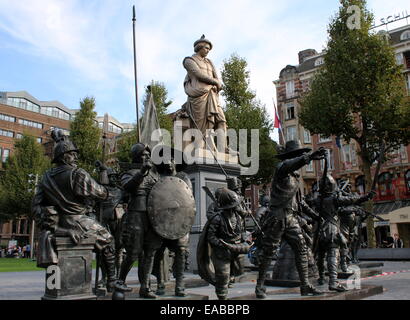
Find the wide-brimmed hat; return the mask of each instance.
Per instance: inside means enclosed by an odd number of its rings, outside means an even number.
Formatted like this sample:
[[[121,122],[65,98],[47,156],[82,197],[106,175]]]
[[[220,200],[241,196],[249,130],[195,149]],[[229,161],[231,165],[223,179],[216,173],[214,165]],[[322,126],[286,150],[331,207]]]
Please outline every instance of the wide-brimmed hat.
[[[211,44],[210,40],[206,39],[204,34],[203,36],[202,34],[201,38],[195,41],[193,47],[194,45],[194,49],[197,45],[198,44],[202,42],[208,43],[210,46],[211,51],[213,46],[212,43]]]
[[[309,152],[313,149],[309,148],[302,148],[301,144],[299,140],[289,140],[291,141],[287,141],[285,147],[281,147],[278,151],[279,151],[276,157],[282,160],[284,159],[288,159],[300,156],[305,153]]]
[[[185,154],[181,151],[172,147],[165,145],[156,145],[152,150],[151,154],[151,158],[160,173],[163,168],[165,163],[166,163],[172,159],[174,159],[176,167],[176,172],[182,171],[187,168],[187,163]],[[156,159],[157,156],[161,159]],[[161,160],[160,164],[157,162]]]
[[[233,191],[226,188],[219,188],[222,189],[218,191],[219,193],[218,200],[217,198],[218,204],[218,208],[223,210],[230,209],[237,207],[241,202],[240,198],[239,197],[236,192]]]

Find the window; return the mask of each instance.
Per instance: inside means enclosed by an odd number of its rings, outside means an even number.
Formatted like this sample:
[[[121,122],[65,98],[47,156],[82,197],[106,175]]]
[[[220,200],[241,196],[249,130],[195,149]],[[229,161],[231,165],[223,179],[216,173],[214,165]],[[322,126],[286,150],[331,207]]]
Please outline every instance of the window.
[[[16,139],[21,139],[23,136],[21,133],[16,133]]]
[[[310,161],[308,165],[305,166],[306,170],[306,172],[314,172],[313,165],[313,161]]]
[[[42,138],[41,137],[37,137],[36,140],[39,144],[42,144]]]
[[[343,145],[342,153],[343,155],[343,162],[348,163],[350,164],[351,162],[351,146],[349,145]]]
[[[10,153],[10,150],[8,149],[3,149],[2,156],[2,162],[5,163],[9,157]]]
[[[0,114],[0,120],[11,122],[15,122],[15,117],[9,116],[4,114]]]
[[[403,65],[404,63],[404,58],[402,53],[397,53],[396,56],[396,63],[399,65]]]
[[[403,145],[400,146],[400,147],[392,151],[390,155],[391,156],[391,160],[389,160],[393,163],[401,163],[402,161],[407,159],[406,147]]]
[[[315,66],[316,67],[317,67],[324,64],[324,59],[325,58],[321,57],[317,59],[316,59],[314,64]]]
[[[330,137],[325,137],[319,134],[319,143],[330,142],[332,141],[332,138]]]
[[[410,193],[410,170],[408,170],[405,175],[406,185],[407,192]]]
[[[297,137],[296,126],[290,126],[286,128],[286,141],[295,140],[297,140]]]
[[[40,112],[40,106],[29,101],[23,98],[11,97],[7,99],[7,104],[12,106],[30,111],[36,112]]]
[[[14,136],[14,132],[6,130],[4,130],[0,129],[0,135],[13,138]]]
[[[311,135],[309,131],[310,130],[304,129],[304,143],[311,143]]]
[[[364,195],[365,193],[365,182],[364,175],[360,175],[362,176],[357,177],[355,181],[356,190],[360,195]]]
[[[388,172],[384,172],[386,173],[382,173],[379,175],[378,182],[380,194],[382,196],[392,195],[393,194],[392,175]]]
[[[407,51],[403,53],[404,60],[405,64],[405,67],[408,69],[410,69],[410,51]]]
[[[401,41],[410,40],[410,30],[407,30],[405,31],[401,34],[400,39]]]
[[[244,201],[246,206],[248,210],[252,210],[252,205],[251,198],[245,198]]]
[[[407,92],[410,96],[410,73],[406,75],[406,84]]]
[[[118,126],[110,122],[108,125],[108,131],[111,132],[118,133],[122,133],[122,128],[121,128]]]
[[[41,108],[41,113],[47,115],[58,118],[66,120],[70,120],[71,117],[70,114],[56,107],[48,106],[44,106],[42,107]]]
[[[287,81],[286,84],[286,97],[289,98],[293,97],[295,94],[295,89],[294,80],[290,80],[292,81]]]
[[[43,129],[43,124],[41,123],[36,122],[23,119],[18,119],[18,123],[23,125],[28,126],[39,129]]]
[[[295,108],[294,103],[288,103],[285,105],[286,115],[285,120],[295,119]]]
[[[333,170],[334,168],[334,159],[333,150],[331,149],[326,149],[327,153],[328,167],[328,171]],[[321,160],[320,163],[321,171],[324,171],[325,160]]]

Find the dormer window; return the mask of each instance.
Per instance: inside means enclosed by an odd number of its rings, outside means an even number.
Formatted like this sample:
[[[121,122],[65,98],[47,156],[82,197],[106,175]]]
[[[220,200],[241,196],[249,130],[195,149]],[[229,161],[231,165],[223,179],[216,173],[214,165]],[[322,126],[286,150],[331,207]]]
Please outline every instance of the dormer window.
[[[407,30],[405,31],[401,34],[400,39],[401,41],[410,40],[410,30]]]
[[[324,59],[325,58],[321,57],[317,59],[316,58],[314,65],[316,67],[317,67],[324,64]]]

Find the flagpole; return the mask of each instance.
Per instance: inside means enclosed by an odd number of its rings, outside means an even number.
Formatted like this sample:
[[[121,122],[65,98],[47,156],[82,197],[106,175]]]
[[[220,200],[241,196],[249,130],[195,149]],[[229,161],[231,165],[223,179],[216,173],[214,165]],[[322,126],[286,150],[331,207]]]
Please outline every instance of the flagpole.
[[[135,31],[136,14],[135,13],[135,5],[133,5],[133,19],[132,17],[133,25],[133,44],[134,64],[134,69],[135,87],[135,91],[136,107],[137,127],[138,143],[140,140],[140,132],[139,115],[138,98],[138,94],[137,75],[137,69],[136,50]]]
[[[277,107],[273,98],[272,99],[274,105],[275,111],[275,117],[277,117],[279,122],[279,125],[278,130],[281,134],[282,135],[283,145],[284,145],[286,141],[283,133],[281,122],[277,108]]]

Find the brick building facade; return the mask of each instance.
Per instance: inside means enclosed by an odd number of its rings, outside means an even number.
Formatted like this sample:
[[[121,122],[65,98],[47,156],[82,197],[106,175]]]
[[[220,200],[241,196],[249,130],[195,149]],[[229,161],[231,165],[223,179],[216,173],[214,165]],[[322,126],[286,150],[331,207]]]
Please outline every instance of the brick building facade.
[[[330,170],[336,180],[349,179],[354,191],[360,194],[365,194],[364,177],[361,167],[360,159],[357,154],[358,146],[354,140],[349,143],[342,141],[336,141],[336,137],[322,137],[318,135],[312,135],[300,124],[298,116],[302,106],[297,102],[303,92],[308,91],[311,80],[315,73],[324,63],[324,52],[318,53],[313,49],[309,49],[299,52],[299,64],[295,66],[289,65],[282,69],[278,80],[274,81],[277,93],[278,113],[282,124],[283,134],[280,138],[281,143],[285,140],[299,139],[304,146],[314,149],[321,147],[328,149]],[[402,147],[390,155],[392,159],[382,165],[378,178],[375,213],[382,214],[390,223],[376,222],[376,235],[379,245],[387,238],[388,234],[398,233],[404,241],[406,247],[410,247],[410,145]],[[407,89],[410,95],[410,25],[392,30],[387,33],[391,44],[395,51],[397,63],[402,65]],[[323,171],[323,161],[314,163],[302,169],[303,183],[301,187],[305,194],[314,189]]]
[[[53,151],[54,142],[49,135],[52,129],[57,128],[61,129],[69,135],[70,123],[75,117],[75,113],[80,109],[71,109],[56,101],[40,101],[25,91],[19,91],[17,92],[0,92],[0,175],[4,164],[9,156],[13,153],[15,140],[21,138],[23,133],[27,133],[36,137],[38,142],[44,146],[46,155],[51,156]],[[27,243],[29,237],[31,222],[24,218],[5,223],[0,223],[0,247],[7,246],[9,240],[13,239],[18,241],[19,246]],[[96,118],[99,127],[105,130],[110,152],[114,152],[116,146],[115,141],[115,137],[122,133],[132,129],[133,125],[126,123],[121,123],[107,114]]]

